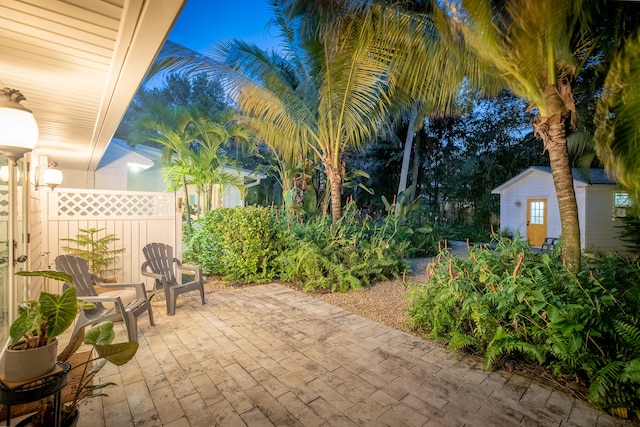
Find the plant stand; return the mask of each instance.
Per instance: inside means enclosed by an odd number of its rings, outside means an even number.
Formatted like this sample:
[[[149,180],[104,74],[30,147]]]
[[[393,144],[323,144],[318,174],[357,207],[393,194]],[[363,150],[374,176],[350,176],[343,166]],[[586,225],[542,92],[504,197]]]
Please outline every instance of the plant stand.
[[[11,405],[23,404],[35,401],[54,395],[55,420],[55,427],[60,427],[61,389],[67,384],[69,372],[71,368],[70,364],[66,362],[57,362],[56,368],[53,373],[37,379],[18,385],[10,385],[0,382],[0,403],[7,406],[7,417],[6,425],[10,427],[11,419],[10,409]]]

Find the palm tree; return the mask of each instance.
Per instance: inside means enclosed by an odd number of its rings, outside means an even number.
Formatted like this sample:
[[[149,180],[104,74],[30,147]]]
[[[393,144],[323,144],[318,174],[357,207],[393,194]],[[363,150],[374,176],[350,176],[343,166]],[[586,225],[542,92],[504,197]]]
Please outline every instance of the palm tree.
[[[498,76],[503,85],[530,104],[529,110],[535,113],[534,134],[543,141],[544,149],[548,152],[560,211],[563,243],[563,257],[569,268],[575,271],[579,268],[581,254],[578,212],[567,145],[567,131],[575,127],[576,115],[572,83],[581,71],[581,67],[592,52],[593,40],[588,32],[589,14],[586,3],[581,0],[541,0],[533,2],[524,0],[509,0],[502,2],[494,2],[490,0],[464,0],[460,2],[444,2],[436,12],[444,38],[474,54],[476,58],[477,74],[468,76],[471,83],[484,88],[483,79],[489,75],[493,83]]]
[[[203,207],[205,211],[211,210],[213,189],[214,185],[232,185],[243,191],[244,187],[244,182],[240,175],[226,171],[224,167],[231,164],[231,160],[224,152],[223,145],[233,138],[247,140],[249,139],[248,131],[241,126],[229,121],[224,124],[215,122],[203,117],[194,119],[193,124],[197,130],[198,136],[191,150],[186,153],[193,184],[196,185],[205,198]]]
[[[165,180],[170,191],[175,191],[182,186],[184,190],[186,202],[186,210],[187,228],[189,235],[192,229],[188,187],[192,182],[190,181],[191,171],[190,163],[187,159],[190,154],[190,144],[198,137],[198,131],[193,125],[192,115],[188,109],[183,107],[170,108],[159,104],[154,104],[146,113],[139,116],[135,119],[132,126],[131,141],[134,145],[152,142],[160,145],[163,149],[162,161],[165,166]]]
[[[637,23],[631,34],[626,37],[619,37],[616,46],[622,46],[614,56],[607,76],[602,94],[597,107],[595,141],[598,156],[605,165],[606,169],[631,193],[637,216],[640,202],[640,122],[640,82],[638,78],[640,74],[640,28]]]
[[[293,164],[312,153],[321,163],[329,180],[332,218],[336,222],[342,215],[341,192],[345,173],[344,154],[347,149],[356,149],[373,139],[389,116],[391,105],[410,105],[408,99],[416,93],[417,88],[434,87],[428,73],[435,69],[442,73],[447,67],[455,69],[432,37],[425,36],[429,31],[425,22],[399,10],[389,9],[392,15],[385,14],[385,7],[362,2],[286,0],[273,2],[275,18],[285,39],[286,55],[265,52],[251,44],[236,40],[220,45],[213,55],[218,61],[188,51],[175,45],[162,55],[156,69],[187,71],[191,73],[206,71],[218,73],[224,79],[226,87],[249,125],[270,145]],[[415,47],[434,54],[429,61],[420,62],[425,68],[407,66]],[[433,96],[439,102],[452,98]],[[399,76],[403,79],[402,89],[398,86]]]
[[[175,191],[181,187],[185,190],[187,227],[191,231],[191,210],[189,200],[189,185],[195,185],[201,193],[205,195],[205,210],[211,210],[212,187],[216,184],[223,185],[233,185],[242,190],[244,184],[241,178],[236,174],[225,171],[223,167],[232,163],[223,150],[223,145],[233,138],[248,139],[248,134],[244,129],[231,121],[223,124],[215,122],[211,118],[185,107],[176,107],[170,108],[164,105],[155,105],[145,114],[139,116],[133,124],[132,143],[155,143],[163,147],[163,162],[165,166],[165,180],[170,190]],[[228,112],[219,116],[219,120],[230,119]]]

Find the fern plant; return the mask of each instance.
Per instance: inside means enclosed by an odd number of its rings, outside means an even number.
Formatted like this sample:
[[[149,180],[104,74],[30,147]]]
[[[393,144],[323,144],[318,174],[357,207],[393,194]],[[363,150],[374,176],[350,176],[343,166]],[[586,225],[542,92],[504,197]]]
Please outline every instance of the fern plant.
[[[507,355],[511,360],[524,360],[542,365],[558,376],[569,375],[589,387],[589,400],[595,406],[621,417],[637,415],[640,410],[640,292],[640,260],[633,258],[629,259],[610,254],[598,254],[585,261],[577,275],[563,267],[559,253],[533,255],[525,242],[503,239],[496,242],[493,249],[471,248],[467,259],[458,259],[443,251],[428,269],[428,282],[411,286],[409,311],[412,327],[428,336],[448,343],[449,349],[465,348],[484,353],[486,369],[499,366]]]

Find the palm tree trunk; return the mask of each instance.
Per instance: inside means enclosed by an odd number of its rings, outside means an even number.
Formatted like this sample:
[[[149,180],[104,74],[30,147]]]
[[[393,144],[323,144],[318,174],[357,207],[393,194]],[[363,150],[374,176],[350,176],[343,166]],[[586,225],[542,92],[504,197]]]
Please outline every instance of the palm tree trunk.
[[[213,184],[207,184],[204,186],[205,198],[205,210],[203,211],[207,212],[212,209],[212,200]],[[221,189],[221,193],[223,191],[222,188],[223,184],[220,184]]]
[[[187,222],[187,238],[190,239],[191,237],[192,226],[191,219],[191,212],[189,195],[187,182],[186,177],[183,177],[183,182],[185,197],[186,218]]]
[[[342,184],[342,175],[339,170],[333,167],[329,159],[325,163],[325,169],[330,185],[331,208],[332,222],[335,224],[341,219],[342,215],[341,194]]]
[[[412,171],[411,192],[409,200],[413,202],[415,200],[417,191],[419,174],[421,161],[420,150],[420,138],[414,138],[413,145],[414,147]]]
[[[548,127],[548,140],[545,140],[545,147],[549,153],[551,169],[559,207],[562,233],[562,254],[564,262],[569,270],[575,272],[579,270],[581,257],[580,232],[577,204],[571,167],[567,145],[565,126],[566,118],[561,114],[555,114],[548,118],[542,118]]]
[[[399,183],[397,194],[398,196],[406,190],[409,168],[410,159],[414,135],[414,129],[415,123],[418,113],[418,107],[417,102],[413,102],[410,114],[406,138],[405,142],[403,158]],[[399,202],[396,206],[396,212],[399,213],[401,208]]]

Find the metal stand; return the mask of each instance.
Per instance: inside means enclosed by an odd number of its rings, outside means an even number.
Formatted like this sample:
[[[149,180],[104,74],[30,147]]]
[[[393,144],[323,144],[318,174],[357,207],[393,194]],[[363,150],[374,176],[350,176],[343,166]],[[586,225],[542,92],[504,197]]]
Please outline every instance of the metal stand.
[[[54,395],[55,427],[60,427],[61,397],[61,391],[68,381],[68,375],[71,368],[70,363],[58,361],[57,366],[60,370],[44,377],[29,382],[13,388],[7,387],[4,383],[0,382],[0,403],[7,406],[7,415],[6,426],[11,426],[11,415],[10,410],[12,405],[28,403],[43,399],[53,394]]]

